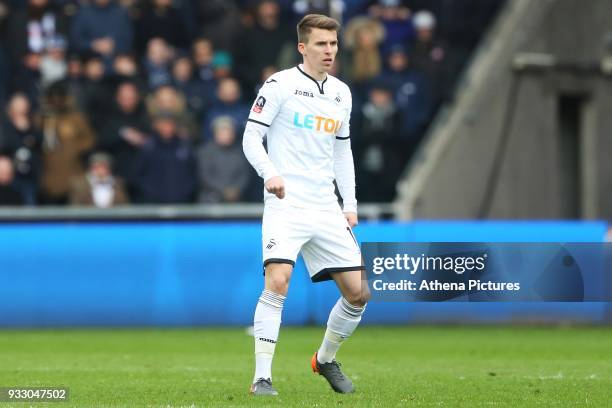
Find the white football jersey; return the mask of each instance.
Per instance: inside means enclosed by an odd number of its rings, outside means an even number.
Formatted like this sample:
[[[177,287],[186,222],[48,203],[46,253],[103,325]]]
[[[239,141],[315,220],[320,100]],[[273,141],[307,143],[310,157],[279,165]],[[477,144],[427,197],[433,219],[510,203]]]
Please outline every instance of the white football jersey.
[[[304,72],[303,67],[298,66],[274,74],[263,84],[252,107],[248,121],[266,128],[268,155],[285,184],[285,199],[288,204],[298,207],[326,209],[337,205],[337,199],[334,193],[334,146],[339,140],[350,145],[349,134],[349,121],[352,103],[350,90],[346,84],[329,74],[324,81],[318,81]],[[265,191],[265,200],[279,200],[276,196]]]

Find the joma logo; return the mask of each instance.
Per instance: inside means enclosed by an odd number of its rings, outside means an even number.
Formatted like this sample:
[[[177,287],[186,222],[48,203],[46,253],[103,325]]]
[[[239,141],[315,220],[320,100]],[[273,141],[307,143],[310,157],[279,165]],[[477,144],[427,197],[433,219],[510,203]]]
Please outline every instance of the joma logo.
[[[309,97],[314,98],[314,94],[312,92],[308,91],[298,90],[296,89],[294,94],[297,95]]]

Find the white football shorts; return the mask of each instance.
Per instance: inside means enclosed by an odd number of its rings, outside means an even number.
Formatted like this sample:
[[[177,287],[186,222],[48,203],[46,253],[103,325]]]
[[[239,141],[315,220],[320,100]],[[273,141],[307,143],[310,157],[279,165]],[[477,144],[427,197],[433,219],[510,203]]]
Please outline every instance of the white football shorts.
[[[363,266],[360,248],[350,227],[339,206],[335,209],[326,210],[298,208],[276,201],[265,204],[262,227],[262,240],[264,267],[270,263],[285,263],[294,265],[298,255],[301,251],[312,282],[318,282],[332,279],[330,273],[358,270],[364,270]]]

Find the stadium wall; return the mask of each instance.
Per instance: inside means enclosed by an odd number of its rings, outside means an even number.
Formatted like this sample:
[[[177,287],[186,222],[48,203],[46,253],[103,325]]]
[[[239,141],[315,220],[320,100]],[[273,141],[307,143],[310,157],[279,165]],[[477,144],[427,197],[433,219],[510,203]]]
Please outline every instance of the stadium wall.
[[[199,221],[123,222],[26,222],[0,224],[0,327],[141,326],[251,325],[254,306],[262,288],[260,237],[260,224],[255,222],[205,222]],[[360,241],[417,242],[602,242],[608,225],[602,222],[436,222],[405,223],[381,222],[364,223],[355,230]],[[571,322],[602,323],[611,320],[607,303],[380,303],[370,303],[364,322],[370,324],[443,323]],[[298,262],[283,317],[284,323],[296,325],[325,323],[330,309],[337,297],[337,291],[331,282],[313,285],[309,281],[302,262]]]
[[[612,40],[609,22],[612,18],[612,9],[608,0],[577,1],[573,0],[544,1],[517,0],[507,2],[494,27],[479,48],[464,76],[455,102],[440,114],[405,177],[399,185],[398,215],[404,219],[612,219],[612,165],[609,159],[612,143],[609,133],[612,126]]]

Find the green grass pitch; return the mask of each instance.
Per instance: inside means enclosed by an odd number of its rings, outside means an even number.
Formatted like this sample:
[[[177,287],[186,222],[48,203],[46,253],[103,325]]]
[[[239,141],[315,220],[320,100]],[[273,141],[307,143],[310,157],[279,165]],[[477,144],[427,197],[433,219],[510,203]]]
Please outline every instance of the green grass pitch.
[[[69,386],[71,401],[60,403],[0,403],[0,407],[11,406],[58,407],[207,407],[232,406],[377,407],[432,406],[450,407],[581,406],[603,407],[612,405],[612,328],[598,327],[361,327],[337,355],[358,388],[353,395],[337,395],[330,390],[325,380],[310,371],[309,361],[322,336],[323,328],[282,328],[274,365],[274,384],[281,394],[276,398],[254,399],[247,394],[253,371],[252,339],[244,329],[224,329],[0,330],[0,386]]]

